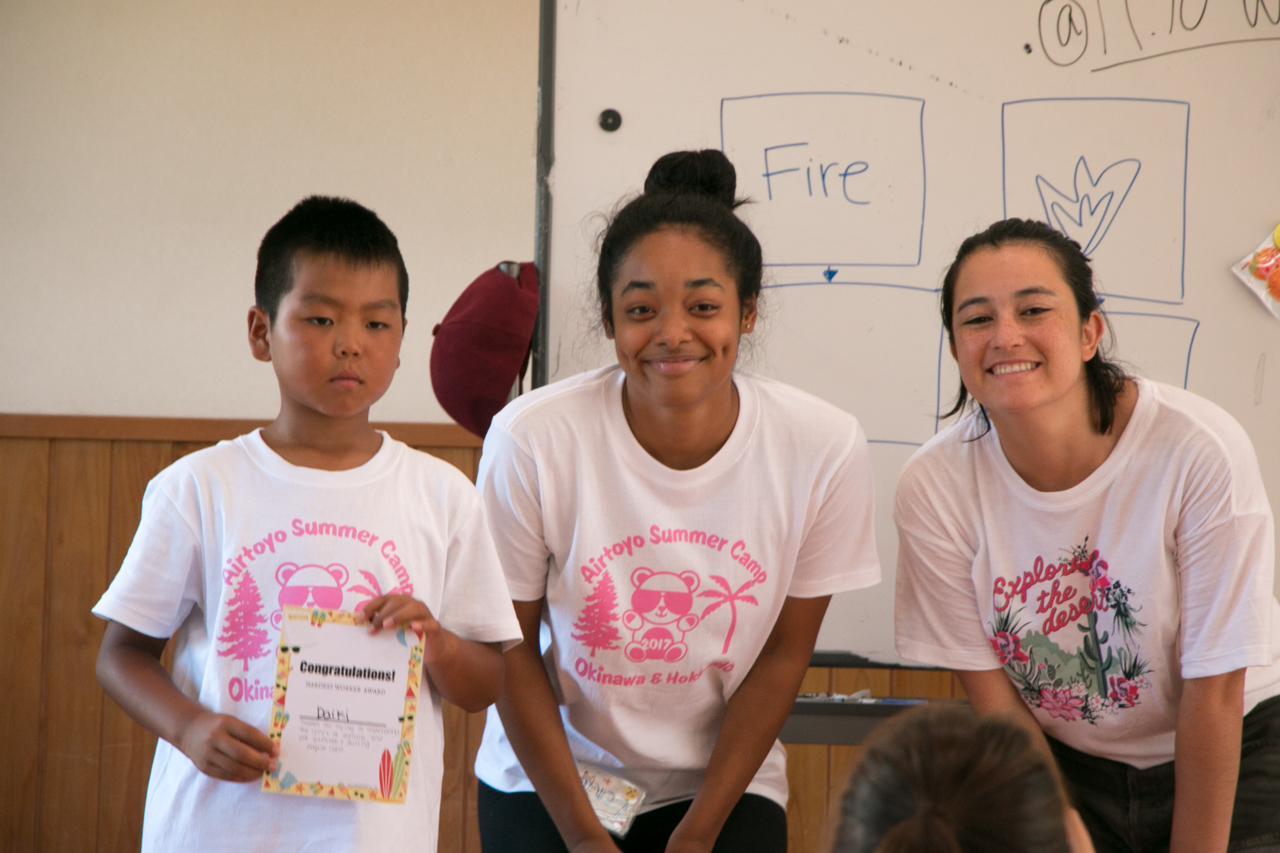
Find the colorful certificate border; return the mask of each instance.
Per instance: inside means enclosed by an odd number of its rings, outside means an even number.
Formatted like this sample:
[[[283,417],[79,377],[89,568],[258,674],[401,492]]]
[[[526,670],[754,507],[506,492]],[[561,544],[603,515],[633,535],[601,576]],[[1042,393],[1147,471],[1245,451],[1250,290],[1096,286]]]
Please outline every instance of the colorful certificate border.
[[[401,803],[405,800],[423,663],[424,641],[420,635],[412,645],[407,642],[415,635],[404,626],[398,630],[406,635],[401,640],[407,645],[409,654],[404,712],[399,745],[394,756],[384,749],[379,777],[380,789],[298,780],[287,770],[281,778],[279,762],[274,772],[264,772],[261,790],[271,793],[338,799],[394,803]],[[279,649],[268,736],[279,745],[283,731],[290,719],[285,709],[285,699],[293,649],[281,643]],[[287,606],[283,608],[284,622],[292,615],[306,614],[313,625],[334,624],[356,625],[355,614],[345,611]]]

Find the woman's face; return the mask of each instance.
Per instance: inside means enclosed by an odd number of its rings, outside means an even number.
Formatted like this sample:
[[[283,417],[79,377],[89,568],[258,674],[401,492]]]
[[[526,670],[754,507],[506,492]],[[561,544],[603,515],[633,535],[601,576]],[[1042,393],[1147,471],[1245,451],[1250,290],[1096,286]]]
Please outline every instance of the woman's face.
[[[677,407],[694,405],[713,399],[717,393],[731,394],[731,372],[737,356],[739,335],[750,332],[756,319],[754,299],[744,306],[739,301],[736,282],[728,271],[721,253],[691,231],[669,228],[651,233],[636,242],[620,262],[612,288],[612,316],[606,319],[606,332],[615,343],[618,360],[625,373],[631,406]]]
[[[1051,255],[1035,244],[1010,244],[996,249],[980,248],[963,261],[955,286],[951,349],[967,391],[993,415],[1029,411],[1068,400],[1088,413],[1089,399],[1082,366],[1093,357],[1103,330],[1102,318],[1096,311],[1082,322],[1072,293]]]

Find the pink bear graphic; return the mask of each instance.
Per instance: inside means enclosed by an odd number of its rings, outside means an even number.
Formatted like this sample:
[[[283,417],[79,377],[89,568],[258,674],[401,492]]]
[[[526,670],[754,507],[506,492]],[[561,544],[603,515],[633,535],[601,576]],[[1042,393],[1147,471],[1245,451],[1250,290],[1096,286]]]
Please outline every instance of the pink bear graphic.
[[[677,574],[669,572],[656,572],[649,568],[639,567],[632,572],[631,580],[636,589],[631,598],[632,609],[625,612],[622,619],[623,625],[632,632],[632,639],[624,646],[624,653],[629,660],[639,662],[649,659],[677,662],[683,659],[688,651],[684,636],[700,622],[698,615],[690,612],[693,607],[693,594],[700,585],[700,579],[696,573],[690,571]]]
[[[274,627],[279,628],[282,621],[282,608],[287,605],[298,606],[313,606],[325,609],[341,609],[344,595],[343,589],[348,579],[348,570],[343,565],[336,563],[327,566],[313,565],[300,566],[294,563],[283,563],[277,569],[275,577],[281,587],[278,597],[280,608],[271,615],[271,622]]]

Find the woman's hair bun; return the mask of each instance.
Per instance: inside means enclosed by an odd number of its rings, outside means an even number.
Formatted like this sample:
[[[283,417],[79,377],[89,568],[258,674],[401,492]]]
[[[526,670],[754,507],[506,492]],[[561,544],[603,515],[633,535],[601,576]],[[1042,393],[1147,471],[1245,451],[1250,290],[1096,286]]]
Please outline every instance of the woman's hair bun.
[[[736,183],[736,172],[733,165],[721,151],[714,149],[706,149],[699,151],[682,151],[669,153],[658,159],[650,169],[644,185],[645,193],[667,192],[674,193],[691,193],[707,195],[720,201],[731,209],[738,205],[735,199]]]

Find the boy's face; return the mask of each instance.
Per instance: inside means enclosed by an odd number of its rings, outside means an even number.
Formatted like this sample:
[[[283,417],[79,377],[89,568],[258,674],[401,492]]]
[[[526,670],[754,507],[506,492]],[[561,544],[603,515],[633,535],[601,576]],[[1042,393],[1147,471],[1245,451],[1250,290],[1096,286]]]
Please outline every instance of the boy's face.
[[[384,264],[370,266],[353,264],[331,255],[300,253],[294,259],[294,284],[281,300],[274,323],[256,306],[249,311],[249,338],[254,357],[272,363],[281,391],[281,414],[344,419],[363,415],[386,392],[399,365],[399,352],[404,330],[395,266]]]

